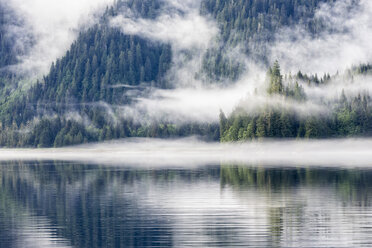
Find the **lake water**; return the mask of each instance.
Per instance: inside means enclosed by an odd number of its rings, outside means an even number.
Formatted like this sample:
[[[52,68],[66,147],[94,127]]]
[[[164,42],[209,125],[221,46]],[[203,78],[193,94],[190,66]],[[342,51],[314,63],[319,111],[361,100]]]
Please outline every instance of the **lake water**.
[[[0,247],[203,247],[372,247],[372,169],[364,168],[311,167],[295,166],[288,167],[281,165],[223,164],[191,166],[158,166],[108,165],[70,162],[46,161],[26,161],[12,162],[2,161],[0,165]]]

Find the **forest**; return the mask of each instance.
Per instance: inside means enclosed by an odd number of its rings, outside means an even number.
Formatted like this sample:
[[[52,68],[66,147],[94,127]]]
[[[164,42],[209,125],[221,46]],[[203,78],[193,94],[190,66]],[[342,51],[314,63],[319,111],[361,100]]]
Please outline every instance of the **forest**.
[[[13,19],[12,13],[3,6],[0,10],[0,80],[0,146],[13,147],[56,147],[130,137],[182,137],[192,135],[198,135],[208,140],[235,141],[268,137],[273,138],[318,138],[371,135],[371,116],[370,95],[362,94],[352,98],[342,94],[329,115],[312,115],[304,117],[285,109],[261,106],[258,114],[244,113],[244,109],[238,106],[228,117],[221,111],[219,123],[203,122],[194,122],[176,123],[169,121],[152,121],[142,122],[120,114],[120,106],[130,105],[139,98],[148,96],[153,89],[171,89],[176,86],[166,77],[174,64],[174,56],[171,44],[147,39],[136,35],[128,35],[109,25],[109,19],[118,15],[123,8],[129,8],[138,16],[145,19],[155,19],[161,10],[161,1],[139,0],[129,1],[116,1],[113,6],[107,7],[98,24],[81,31],[64,56],[55,61],[46,75],[33,80],[9,70],[8,67],[17,63],[17,59],[22,52],[11,47],[14,37],[6,35],[6,28]],[[234,84],[241,76],[245,69],[241,62],[225,55],[224,50],[242,43],[244,54],[270,68],[266,47],[260,44],[274,42],[274,33],[284,27],[289,27],[300,23],[315,37],[325,28],[325,22],[313,16],[320,4],[335,0],[255,0],[251,1],[237,0],[202,0],[200,8],[200,14],[214,19],[218,23],[219,33],[215,45],[209,48],[202,59],[202,67],[199,73],[205,80],[207,84]],[[300,73],[293,76],[291,85],[283,84],[283,76],[278,62],[269,69],[267,77],[268,84],[267,91],[268,96],[279,96],[301,102],[306,101],[306,95],[300,82],[308,82],[316,86],[326,84],[331,78],[328,74],[321,78]],[[370,65],[366,64],[355,69],[354,73],[368,73]]]
[[[343,90],[336,103],[332,104],[330,113],[320,114],[310,114],[306,116],[302,116],[279,106],[262,106],[258,114],[247,114],[242,108],[238,106],[231,115],[227,118],[222,111],[220,115],[220,125],[221,141],[225,142],[227,141],[248,140],[264,138],[329,138],[370,136],[372,133],[372,110],[370,102],[371,98],[368,94],[359,94],[355,97],[347,97]],[[269,95],[281,95],[285,100],[289,98],[296,102],[300,103],[306,100],[306,95],[303,89],[297,81],[307,79],[309,84],[314,84],[318,87],[323,84],[327,84],[331,78],[329,75],[325,75],[320,81],[317,77],[304,75],[300,72],[292,78],[295,82],[286,86],[284,84],[279,64],[277,61],[268,72],[268,86],[267,91]],[[371,65],[365,65],[353,70],[355,74],[368,73],[368,69]]]

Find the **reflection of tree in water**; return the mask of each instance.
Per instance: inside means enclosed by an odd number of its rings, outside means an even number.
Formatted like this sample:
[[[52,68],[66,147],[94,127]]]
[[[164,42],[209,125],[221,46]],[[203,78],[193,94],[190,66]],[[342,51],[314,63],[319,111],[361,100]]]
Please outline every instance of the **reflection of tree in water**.
[[[26,208],[40,216],[46,216],[56,226],[60,227],[57,232],[59,236],[69,239],[72,245],[78,247],[122,247],[135,246],[139,247],[150,246],[172,246],[171,223],[154,209],[141,205],[136,196],[138,190],[132,187],[139,187],[138,181],[152,180],[155,184],[171,181],[177,178],[188,181],[196,180],[201,177],[213,176],[213,174],[197,173],[175,170],[129,170],[115,169],[93,165],[86,165],[69,163],[45,162],[30,162],[28,163],[14,163],[4,164],[0,167],[1,183],[0,194],[7,194],[7,198],[2,198],[2,205],[11,203],[14,205],[3,207],[0,215],[4,213],[4,209]],[[219,176],[218,168],[214,174],[215,179]]]
[[[1,176],[0,178],[0,247],[15,247],[15,244],[17,240],[17,235],[16,237],[15,233],[11,231],[16,228],[17,223],[11,218],[14,213],[15,212],[19,214],[21,213],[21,212],[17,210],[17,206],[11,200],[7,194],[3,189],[3,186]],[[10,228],[3,228],[1,227],[6,226]]]
[[[298,167],[296,168],[284,167],[256,167],[232,165],[221,165],[221,186],[230,185],[236,188],[254,188],[268,192],[282,192],[295,189],[301,187],[320,187],[324,188],[335,189],[339,196],[346,202],[350,203],[357,202],[366,206],[371,206],[372,193],[371,189],[372,185],[372,170],[364,169],[324,168],[319,167],[309,168]]]
[[[231,246],[248,243],[254,248],[259,244],[276,247],[285,246],[282,241],[313,229],[316,237],[322,232],[331,233],[352,215],[342,214],[351,206],[370,206],[370,190],[372,183],[372,171],[366,170],[316,168],[271,168],[228,165],[187,169],[172,169],[168,168],[150,169],[134,167],[111,167],[61,162],[36,162],[18,163],[14,162],[0,165],[0,221],[21,218],[21,213],[26,212],[43,220],[47,219],[50,226],[55,227],[55,236],[64,238],[72,245],[78,247],[123,246],[158,246],[163,247],[198,243],[207,246]],[[0,245],[7,238],[10,245],[14,242],[9,232],[3,229],[0,233]],[[318,208],[320,201],[329,196],[334,198],[322,208]],[[10,222],[0,224],[12,231],[15,222]]]
[[[49,220],[45,216],[37,215],[33,212],[29,211],[29,209],[16,201],[12,196],[13,192],[6,191],[9,190],[1,186],[0,191],[0,247],[26,247],[30,248],[49,247],[59,248],[60,247],[67,248],[69,242],[63,238],[59,237],[57,233],[58,227],[51,224]]]
[[[257,204],[264,199],[268,201],[263,205],[267,216],[267,222],[270,229],[270,237],[272,246],[277,247],[285,246],[297,241],[296,238],[301,237],[301,233],[314,233],[321,241],[322,233],[328,236],[337,231],[343,221],[355,221],[355,216],[347,210],[362,207],[366,209],[371,206],[372,192],[372,170],[365,169],[315,168],[256,167],[239,165],[221,165],[221,188],[230,187],[238,194],[240,198],[259,202],[252,205]],[[347,226],[345,230],[353,226]],[[256,192],[252,197],[252,192]]]

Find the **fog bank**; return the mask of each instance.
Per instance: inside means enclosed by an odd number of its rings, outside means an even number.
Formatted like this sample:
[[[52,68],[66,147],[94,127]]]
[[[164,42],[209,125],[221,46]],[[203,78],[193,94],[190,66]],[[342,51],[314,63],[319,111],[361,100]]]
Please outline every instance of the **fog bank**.
[[[354,65],[372,61],[372,43],[370,42],[372,37],[372,2],[369,0],[338,0],[331,3],[324,3],[320,5],[315,14],[314,20],[316,24],[320,23],[325,27],[315,36],[307,31],[304,26],[300,25],[293,27],[284,28],[276,33],[276,42],[271,47],[271,61],[278,59],[286,71],[296,72],[299,70],[309,73],[335,73],[338,71],[342,71]]]
[[[22,26],[15,30],[13,26],[9,26],[8,31],[17,38],[17,47],[30,46],[25,50],[25,54],[20,57],[20,63],[13,68],[18,72],[30,73],[38,76],[47,73],[52,63],[58,58],[63,56],[72,43],[78,36],[81,30],[94,24],[98,21],[99,15],[103,14],[105,7],[112,4],[115,0],[34,0],[30,1],[20,0],[12,0],[5,2],[5,0],[0,0],[10,7],[23,22]]]
[[[135,138],[121,141],[54,149],[0,149],[0,161],[19,160],[51,160],[72,161],[116,165],[155,166],[180,166],[185,167],[224,163],[240,163],[249,165],[284,166],[332,166],[367,167],[372,166],[372,139],[345,139],[323,140],[268,140],[243,143],[210,143],[201,141],[196,138],[192,138],[172,140]]]

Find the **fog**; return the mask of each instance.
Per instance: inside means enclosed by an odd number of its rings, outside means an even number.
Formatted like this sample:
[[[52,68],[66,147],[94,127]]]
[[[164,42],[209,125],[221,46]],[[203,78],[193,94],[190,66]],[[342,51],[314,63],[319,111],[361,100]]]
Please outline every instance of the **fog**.
[[[350,0],[340,0],[330,4],[321,4],[315,15],[315,20],[325,25],[324,30],[314,37],[309,33],[300,25],[279,30],[276,35],[276,42],[271,48],[271,61],[278,59],[285,70],[295,72],[299,70],[309,73],[317,73],[319,74],[340,72],[352,66],[362,63],[370,62],[372,58],[372,44],[370,41],[372,37],[372,2],[368,0],[362,0],[358,1]]]
[[[173,49],[178,50],[196,48],[200,49],[207,48],[212,38],[216,35],[218,30],[214,21],[200,15],[199,12],[200,1],[187,1],[183,2],[175,0],[165,0],[161,12],[161,13],[155,20],[151,19],[138,18],[128,9],[122,9],[121,14],[115,17],[111,21],[111,26],[120,28],[125,34],[136,35],[156,41],[160,41],[164,43],[170,43]]]
[[[64,55],[64,54],[78,35],[81,30],[90,26],[97,22],[99,15],[101,15],[107,6],[111,5],[114,1],[110,0],[36,0],[29,1],[19,0],[12,0],[8,1],[2,0],[0,1],[10,7],[15,13],[18,18],[22,20],[22,25],[15,30],[13,26],[8,27],[8,32],[15,36],[18,42],[17,46],[30,46],[20,58],[20,63],[13,69],[19,72],[21,71],[26,73],[40,76],[41,75],[47,73],[52,63],[58,58]]]
[[[190,88],[174,90],[159,90],[154,93],[151,98],[140,98],[136,105],[123,106],[120,111],[124,117],[129,117],[133,118],[137,121],[162,120],[180,124],[190,122],[218,122],[220,110],[228,114],[232,113],[235,108],[238,107],[247,113],[255,115],[261,113],[263,107],[271,107],[279,109],[285,109],[296,114],[301,117],[306,117],[319,114],[328,114],[330,111],[327,106],[319,102],[314,101],[300,102],[286,99],[280,96],[275,96],[269,97],[265,95],[257,94],[251,89],[250,84],[239,84],[234,87],[228,88],[220,88],[216,87],[204,88]],[[316,92],[314,92],[314,97],[322,97]]]
[[[223,163],[239,163],[249,165],[276,166],[324,166],[367,167],[372,166],[372,139],[354,139],[312,140],[267,140],[244,143],[208,143],[194,138],[166,140],[159,139],[132,138],[124,140],[112,142],[63,148],[45,149],[0,149],[0,161],[21,160],[51,160],[72,161],[113,165],[154,166],[174,166],[189,167]]]
[[[134,104],[122,107],[122,112],[124,116],[133,117],[136,121],[149,120],[165,120],[178,123],[183,122],[213,122],[218,121],[219,112],[222,110],[227,113],[231,113],[241,99],[249,99],[253,110],[264,101],[271,101],[261,95],[254,95],[255,89],[262,86],[259,84],[264,82],[263,73],[257,73],[256,75],[250,74],[242,80],[231,86],[227,87],[222,87],[218,85],[201,85],[194,87],[181,87],[170,90],[157,89],[148,98],[138,98]]]

